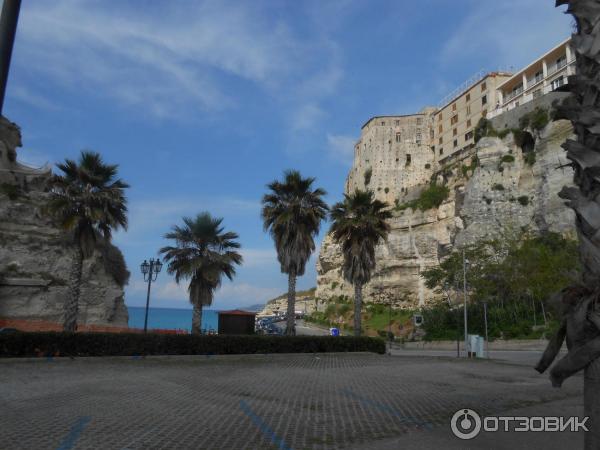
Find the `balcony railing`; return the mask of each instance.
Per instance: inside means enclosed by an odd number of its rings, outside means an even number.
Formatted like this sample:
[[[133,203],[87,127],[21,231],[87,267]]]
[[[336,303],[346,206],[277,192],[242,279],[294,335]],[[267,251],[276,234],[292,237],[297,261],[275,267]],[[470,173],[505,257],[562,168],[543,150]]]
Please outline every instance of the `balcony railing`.
[[[523,89],[522,87],[518,89],[507,94],[505,98],[504,99],[504,103],[508,103],[509,102],[515,98],[519,96],[523,93]]]

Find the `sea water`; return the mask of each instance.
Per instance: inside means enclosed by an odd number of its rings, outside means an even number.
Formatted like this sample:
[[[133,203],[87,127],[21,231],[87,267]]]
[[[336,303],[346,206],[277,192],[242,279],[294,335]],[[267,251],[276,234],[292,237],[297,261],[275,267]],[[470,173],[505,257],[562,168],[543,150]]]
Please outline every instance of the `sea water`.
[[[150,307],[148,311],[148,329],[178,329],[191,331],[192,313],[191,309],[162,308]],[[129,319],[128,323],[129,327],[143,329],[144,325],[145,307],[138,307],[128,306],[129,315]],[[218,329],[218,311],[203,309],[202,322],[201,329]]]

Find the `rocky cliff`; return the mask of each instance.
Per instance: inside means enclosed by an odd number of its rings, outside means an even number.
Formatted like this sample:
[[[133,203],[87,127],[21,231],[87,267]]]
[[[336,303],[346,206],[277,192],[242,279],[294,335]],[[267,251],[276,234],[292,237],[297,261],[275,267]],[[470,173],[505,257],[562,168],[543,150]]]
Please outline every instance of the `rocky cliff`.
[[[48,168],[37,170],[16,163],[16,147],[20,146],[20,133],[16,126],[2,118],[0,130],[0,319],[13,319],[40,320],[58,322],[62,320],[64,303],[69,294],[69,276],[76,254],[74,245],[64,231],[55,226],[43,211],[48,195],[45,191],[50,173]],[[99,246],[94,255],[84,262],[78,324],[127,326],[128,315],[124,300],[123,284],[126,280],[127,274],[122,256],[115,246]]]
[[[371,281],[364,288],[366,301],[386,303],[391,301],[398,308],[425,304],[435,298],[434,294],[425,287],[420,272],[435,265],[454,248],[485,236],[490,237],[507,227],[529,227],[532,231],[545,230],[567,233],[574,230],[573,212],[565,206],[557,194],[563,186],[572,184],[573,173],[570,167],[562,167],[568,163],[561,145],[572,133],[571,124],[565,121],[552,122],[537,134],[534,149],[535,161],[516,144],[512,133],[508,133],[503,139],[486,137],[480,140],[473,149],[441,164],[427,167],[432,170],[431,179],[448,187],[450,191],[448,198],[439,207],[424,211],[395,208],[388,240],[376,248],[377,268]],[[322,299],[343,295],[353,297],[351,286],[343,280],[341,273],[342,256],[337,245],[327,236],[323,241],[317,263],[317,298]],[[420,175],[412,183],[403,176],[403,187],[396,197],[396,204],[400,205],[407,199],[415,198],[424,187]],[[381,185],[376,178],[378,173],[374,169],[370,185]],[[351,178],[356,179],[357,169],[352,167]],[[346,190],[357,186],[347,182]],[[390,204],[390,192],[386,192],[385,198]]]

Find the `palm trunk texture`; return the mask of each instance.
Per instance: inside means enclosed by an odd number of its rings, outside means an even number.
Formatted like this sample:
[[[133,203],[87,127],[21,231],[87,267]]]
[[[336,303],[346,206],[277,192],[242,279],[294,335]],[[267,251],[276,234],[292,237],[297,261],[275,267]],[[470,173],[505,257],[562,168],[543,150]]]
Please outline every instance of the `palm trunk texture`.
[[[202,314],[203,310],[202,312],[203,305],[195,303],[193,306],[192,327],[192,334],[198,335],[201,334]]]
[[[582,267],[581,285],[562,290],[561,297],[568,309],[560,331],[550,343],[536,369],[541,372],[550,366],[566,336],[569,353],[550,370],[553,385],[560,386],[565,378],[584,369],[584,415],[589,416],[588,427],[590,431],[584,434],[585,449],[600,449],[600,326],[600,161],[600,45],[600,0],[556,0],[556,6],[567,5],[567,12],[575,18],[577,27],[571,43],[576,55],[576,75],[570,77],[567,88],[572,94],[556,107],[557,113],[556,118],[567,119],[572,122],[577,139],[567,140],[563,146],[574,170],[574,182],[577,187],[565,187],[559,194],[575,212],[580,256]]]
[[[295,302],[296,276],[294,271],[291,271],[288,275],[288,285],[287,308],[287,318],[286,335],[290,336],[294,336],[296,334],[295,325]]]
[[[81,288],[83,261],[84,257],[81,247],[78,244],[70,277],[70,294],[65,306],[63,328],[64,331],[71,332],[75,332],[77,328],[77,323],[78,307]]]
[[[354,336],[361,336],[361,322],[362,300],[362,285],[357,283],[354,287],[355,291],[355,300],[354,304],[355,308],[354,313]]]

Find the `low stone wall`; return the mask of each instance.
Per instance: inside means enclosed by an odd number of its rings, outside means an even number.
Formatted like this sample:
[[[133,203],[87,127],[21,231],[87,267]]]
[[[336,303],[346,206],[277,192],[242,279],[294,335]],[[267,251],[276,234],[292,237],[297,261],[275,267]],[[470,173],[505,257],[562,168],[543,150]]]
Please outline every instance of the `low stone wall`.
[[[39,332],[54,331],[59,332],[63,331],[63,327],[61,323],[47,321],[35,320],[4,319],[0,318],[0,328],[13,328],[21,331],[30,332]],[[91,325],[77,325],[77,332],[98,332],[121,333],[143,333],[143,329],[135,328],[113,326]],[[188,334],[187,330],[150,329],[151,333],[166,334]]]
[[[511,350],[534,351],[540,351],[546,348],[548,341],[544,339],[534,339],[530,340],[497,340],[489,342],[489,350]],[[432,341],[430,342],[422,341],[416,342],[408,342],[401,344],[401,348],[408,350],[456,350],[456,341]],[[461,351],[464,349],[464,341],[462,338],[459,342]]]
[[[559,92],[552,92],[535,99],[501,114],[491,119],[490,120],[495,129],[500,130],[507,128],[519,128],[519,119],[536,108],[538,107],[550,109],[555,101],[560,101],[569,95],[569,93]]]

